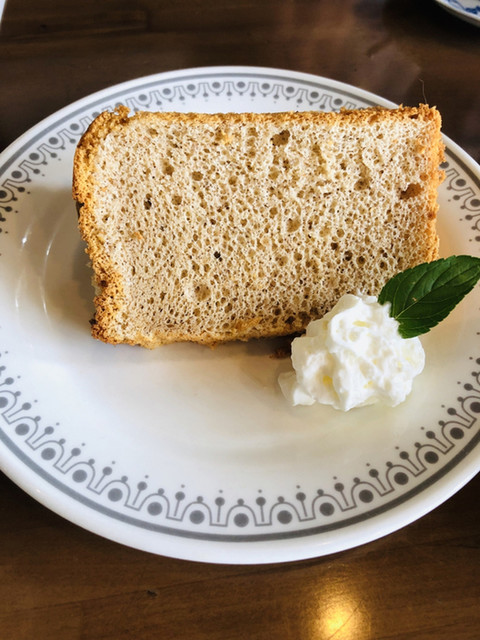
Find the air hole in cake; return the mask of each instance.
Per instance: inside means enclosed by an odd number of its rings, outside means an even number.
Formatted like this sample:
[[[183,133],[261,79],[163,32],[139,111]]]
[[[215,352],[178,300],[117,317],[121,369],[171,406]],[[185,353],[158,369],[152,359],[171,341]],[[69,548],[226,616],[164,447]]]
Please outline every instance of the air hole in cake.
[[[173,174],[174,170],[173,166],[170,163],[166,162],[165,162],[163,166],[163,173],[166,175],[170,176]]]
[[[296,218],[295,219],[289,218],[287,221],[287,232],[291,233],[299,229],[299,228],[301,224],[300,219]]]
[[[352,252],[348,250],[344,253],[344,260],[346,261],[350,261],[352,258]]]
[[[286,145],[290,137],[290,133],[288,130],[284,130],[277,134],[276,134],[271,138],[273,145],[277,146],[281,146]]]
[[[182,197],[179,195],[174,195],[172,198],[172,203],[176,206],[180,205],[182,202]]]
[[[147,195],[144,202],[144,206],[145,210],[150,210],[152,206],[151,196],[152,195],[148,194]]]
[[[219,251],[215,251],[214,254],[214,258],[220,261],[222,261],[223,258],[222,257],[220,252]]]
[[[203,301],[207,300],[210,296],[210,288],[205,285],[199,285],[195,287],[195,295],[198,301]]]
[[[360,178],[356,183],[354,189],[358,191],[360,191],[366,189],[368,186],[368,181],[364,178]]]
[[[203,179],[203,174],[199,171],[194,171],[192,174],[192,176],[193,180],[198,181],[199,181]]]
[[[401,191],[400,198],[403,199],[409,199],[409,198],[418,196],[421,193],[422,189],[421,185],[412,183],[408,185],[408,186],[405,190]]]

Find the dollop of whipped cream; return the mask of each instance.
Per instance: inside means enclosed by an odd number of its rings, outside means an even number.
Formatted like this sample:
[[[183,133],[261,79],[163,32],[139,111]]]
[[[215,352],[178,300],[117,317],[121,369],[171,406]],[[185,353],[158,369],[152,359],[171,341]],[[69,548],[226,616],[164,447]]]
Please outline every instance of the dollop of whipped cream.
[[[353,408],[378,403],[394,407],[403,402],[411,391],[414,377],[422,372],[425,362],[425,353],[418,337],[403,339],[398,331],[398,322],[389,315],[390,303],[381,305],[374,296],[346,294],[342,297],[333,309],[322,318],[311,322],[306,330],[306,334],[292,341],[292,362],[294,371],[280,374],[279,383],[286,398],[294,405],[310,405],[316,402],[332,406],[336,409],[347,411]]]

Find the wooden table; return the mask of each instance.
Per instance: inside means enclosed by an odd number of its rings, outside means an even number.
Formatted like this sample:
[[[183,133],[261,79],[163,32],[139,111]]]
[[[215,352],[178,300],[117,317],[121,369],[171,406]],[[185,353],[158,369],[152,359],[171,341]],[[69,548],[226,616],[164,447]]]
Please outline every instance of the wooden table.
[[[224,640],[236,638],[439,640],[475,640],[480,637],[480,509],[478,476],[440,507],[418,521],[378,541],[331,556],[281,565],[237,566],[210,565],[160,557],[118,545],[79,528],[42,507],[4,476],[0,477],[0,636],[2,640],[159,638]],[[0,149],[4,147],[39,120],[75,100],[111,84],[152,73],[195,66],[232,64],[268,66],[314,73],[353,84],[399,103],[414,104],[425,100],[441,109],[444,132],[480,162],[480,29],[453,18],[430,0],[342,0],[338,2],[303,0],[178,0],[117,0],[100,1],[8,0],[0,34]]]

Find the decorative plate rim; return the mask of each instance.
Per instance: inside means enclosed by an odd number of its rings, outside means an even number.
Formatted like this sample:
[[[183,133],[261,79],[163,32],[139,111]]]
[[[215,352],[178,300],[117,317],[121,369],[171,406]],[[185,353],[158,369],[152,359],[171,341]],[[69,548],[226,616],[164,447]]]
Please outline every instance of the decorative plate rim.
[[[355,543],[328,544],[327,553],[354,546],[391,532],[408,523],[399,524],[394,514],[388,527],[378,523],[378,516],[393,510],[400,504],[414,503],[430,486],[443,482],[452,469],[462,467],[461,481],[455,480],[437,499],[415,508],[415,519],[437,506],[470,480],[480,468],[480,460],[468,456],[478,443],[480,430],[437,472],[431,475],[407,492],[382,505],[378,505],[332,525],[326,524],[282,533],[224,534],[205,532],[198,534],[191,530],[170,528],[150,522],[145,528],[143,541],[132,542],[128,532],[111,532],[111,518],[115,519],[123,525],[137,525],[136,519],[103,506],[99,513],[107,518],[106,522],[98,523],[98,512],[92,520],[91,508],[99,510],[93,501],[66,485],[62,489],[61,482],[32,460],[9,438],[0,426],[0,440],[17,456],[13,462],[7,457],[4,462],[5,471],[15,482],[39,501],[66,518],[108,538],[150,551],[195,560],[208,560],[212,562],[230,562],[229,554],[218,549],[211,551],[205,548],[203,543],[210,542],[225,544],[230,551],[234,545],[239,547],[235,552],[241,563],[299,559],[323,554],[322,544],[317,540],[298,546],[298,539],[314,538],[324,531],[347,528],[353,524],[363,523],[364,533],[357,531]],[[345,106],[350,98],[368,103],[395,106],[390,102],[371,93],[340,82],[304,73],[260,67],[201,67],[157,74],[128,81],[102,90],[75,102],[43,120],[21,136],[0,155],[0,176],[36,142],[55,130],[55,138],[62,138],[64,131],[58,127],[65,121],[84,114],[87,107],[92,109],[108,99],[110,103],[130,91],[148,90],[163,84],[178,82],[200,81],[209,77],[214,85],[213,79],[244,77],[275,81],[285,80],[309,86],[312,94],[317,93],[312,102],[323,97],[314,89],[327,89],[343,95],[346,99],[340,106]],[[0,409],[4,422],[8,427],[30,424],[31,432],[24,426],[17,434],[29,440],[33,436],[38,450],[47,448],[41,437],[51,435],[52,431],[45,431],[39,435],[34,415],[27,415],[31,408],[27,403],[17,407],[19,396],[8,389],[14,380],[3,365],[0,369]],[[454,159],[480,189],[480,168],[464,151],[446,137],[447,158]],[[477,423],[476,408],[472,413],[463,406],[449,409],[455,429],[474,427]],[[63,492],[82,504],[82,518],[70,510],[58,496],[49,495],[50,486]],[[468,401],[480,406],[480,372],[471,372],[477,374],[476,387],[469,382],[463,385],[469,393],[466,398],[459,398],[459,406]],[[165,543],[165,538],[172,535],[199,542],[202,552]],[[10,176],[0,187],[0,202],[9,202],[7,189],[22,183],[22,176]],[[265,546],[252,552],[250,544],[245,554],[245,542],[270,544],[270,550],[265,561]],[[31,471],[36,480],[42,479],[46,484],[43,491],[32,485]],[[288,514],[290,509],[299,508],[303,500],[298,497],[299,503],[294,506],[279,502],[284,505],[282,513]],[[197,501],[196,510],[190,509],[190,518],[193,513],[202,514],[206,506]],[[468,192],[464,199],[466,205],[476,201],[477,194]],[[35,158],[30,161],[30,169],[40,162],[42,158]],[[155,537],[159,532],[165,534],[160,545]],[[372,521],[376,522],[375,526],[376,534],[372,537],[371,529]],[[75,461],[69,469],[81,470]],[[450,423],[447,419],[442,426],[446,431]],[[433,441],[438,436],[434,434],[426,436]],[[476,225],[480,223],[480,203]],[[287,539],[290,545],[286,550],[283,545]],[[136,102],[141,109],[141,99],[137,97]],[[443,446],[450,440],[448,436],[444,439]],[[87,473],[85,465],[81,468],[83,474]],[[83,130],[79,127],[75,134],[80,134]],[[16,459],[21,461],[20,467],[15,463]],[[404,460],[411,462],[407,453]],[[30,467],[30,472],[25,473],[26,467]],[[271,510],[279,505],[270,505]],[[53,150],[57,143],[51,143]],[[319,495],[317,503],[322,502]]]

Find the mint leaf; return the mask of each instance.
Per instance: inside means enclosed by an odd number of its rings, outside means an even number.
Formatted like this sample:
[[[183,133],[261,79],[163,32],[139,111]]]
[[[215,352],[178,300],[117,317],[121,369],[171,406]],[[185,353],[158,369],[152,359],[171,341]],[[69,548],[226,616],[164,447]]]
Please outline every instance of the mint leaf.
[[[390,315],[398,321],[400,335],[405,338],[411,338],[427,332],[445,318],[462,299],[467,294],[471,291],[480,278],[480,258],[464,255],[437,260],[429,263],[421,264],[398,274],[389,280],[380,292],[378,299],[380,304],[391,302]]]

